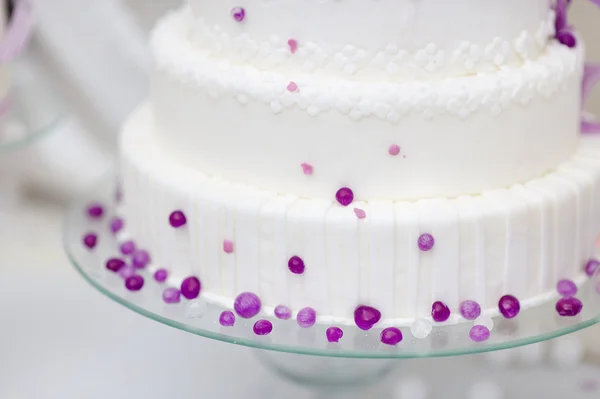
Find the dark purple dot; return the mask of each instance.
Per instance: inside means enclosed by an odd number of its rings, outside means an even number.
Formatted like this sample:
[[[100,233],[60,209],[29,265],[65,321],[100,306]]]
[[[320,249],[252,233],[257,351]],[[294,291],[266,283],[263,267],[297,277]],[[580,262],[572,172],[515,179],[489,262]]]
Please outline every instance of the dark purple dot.
[[[102,217],[104,213],[104,209],[102,205],[99,203],[93,203],[89,205],[87,209],[87,213],[89,217],[94,219],[98,219]]]
[[[469,336],[474,342],[483,342],[489,339],[490,335],[490,331],[486,326],[480,325],[475,325],[470,329]]]
[[[253,330],[256,335],[262,336],[267,335],[271,333],[273,329],[273,327],[272,323],[268,320],[262,319],[263,320],[258,320],[254,325]]]
[[[585,266],[585,270],[586,274],[590,277],[593,277],[597,271],[600,266],[600,262],[595,259],[589,259],[586,264]]]
[[[517,298],[511,295],[504,295],[499,301],[498,305],[500,313],[507,319],[511,319],[515,317],[519,314],[520,310],[520,303]]]
[[[136,246],[134,242],[130,240],[123,242],[120,246],[120,250],[123,255],[129,255],[135,252],[136,248]]]
[[[138,275],[132,275],[126,279],[125,284],[126,288],[131,291],[138,291],[142,288],[144,284],[144,280],[142,276]]]
[[[182,294],[185,298],[189,300],[197,298],[199,296],[201,289],[201,282],[196,276],[190,276],[183,280],[181,284],[180,290]]]
[[[326,334],[328,342],[333,343],[338,343],[339,341],[343,336],[343,331],[341,328],[333,326],[334,327],[330,327],[326,330]]]
[[[394,346],[401,342],[403,338],[402,332],[398,328],[394,327],[390,327],[383,330],[380,335],[381,342],[387,345]]]
[[[315,324],[316,320],[316,311],[309,307],[308,307],[301,309],[298,313],[297,317],[297,321],[298,325],[302,328],[307,328],[311,327]]]
[[[567,28],[557,31],[556,36],[557,40],[562,44],[570,48],[574,48],[576,46],[577,42],[576,38],[572,32]]]
[[[292,314],[291,309],[288,307],[284,305],[279,305],[274,309],[274,313],[277,318],[283,320],[288,320],[291,318]]]
[[[168,304],[170,304],[179,303],[181,299],[180,298],[181,294],[179,290],[177,288],[173,287],[169,287],[164,290],[162,296],[164,302]]]
[[[122,218],[116,217],[112,219],[110,223],[110,229],[113,234],[115,234],[120,231],[123,227],[124,226],[124,222]]]
[[[231,327],[229,326],[234,326],[235,322],[235,316],[233,312],[229,311],[223,311],[220,316],[219,321],[222,326]]]
[[[583,307],[582,302],[578,299],[574,297],[568,297],[564,298],[560,298],[556,304],[556,310],[560,316],[567,317],[572,317],[578,315],[581,311]]]
[[[430,234],[428,233],[424,233],[419,236],[418,241],[418,246],[420,250],[424,251],[428,251],[432,249],[435,243],[434,237]]]
[[[479,317],[481,313],[481,309],[480,305],[476,302],[471,300],[466,300],[460,303],[460,312],[463,317],[468,320],[474,320]]]
[[[572,280],[566,279],[561,279],[557,284],[557,291],[561,296],[566,297],[574,296],[577,294],[578,290],[577,286]]]
[[[375,308],[368,306],[360,305],[355,309],[354,314],[354,319],[357,326],[362,330],[366,331],[372,328],[375,324],[379,322],[381,318],[381,312]]]
[[[242,22],[245,18],[245,9],[241,7],[235,7],[231,10],[231,14],[235,21],[240,22]]]
[[[132,261],[132,265],[137,268],[140,269],[145,268],[150,262],[150,257],[149,253],[145,250],[137,250],[133,252]]]
[[[350,188],[344,187],[339,189],[336,193],[336,198],[338,202],[339,203],[344,206],[348,206],[349,205],[353,202],[354,196],[353,192]]]
[[[125,266],[125,262],[121,259],[117,258],[110,258],[106,263],[106,268],[111,271],[116,273],[120,270]]]
[[[255,293],[245,292],[238,295],[235,300],[234,305],[234,310],[240,317],[248,319],[254,317],[260,312],[261,308],[261,302],[259,298]]]
[[[442,302],[441,301],[437,301],[433,303],[432,308],[432,312],[431,312],[433,320],[437,322],[444,322],[448,320],[450,316],[451,312],[448,306]]]
[[[293,256],[289,259],[288,263],[288,267],[291,272],[295,274],[303,274],[305,269],[305,265],[303,260],[299,257],[297,256]]]
[[[184,226],[187,222],[187,220],[184,214],[181,210],[177,210],[173,212],[172,212],[169,217],[169,222],[172,227],[177,228]]]
[[[83,244],[90,250],[96,247],[98,239],[97,235],[94,233],[88,233],[84,235],[83,240]]]
[[[165,282],[168,277],[168,273],[166,269],[158,269],[154,274],[154,278],[157,282],[161,283]]]

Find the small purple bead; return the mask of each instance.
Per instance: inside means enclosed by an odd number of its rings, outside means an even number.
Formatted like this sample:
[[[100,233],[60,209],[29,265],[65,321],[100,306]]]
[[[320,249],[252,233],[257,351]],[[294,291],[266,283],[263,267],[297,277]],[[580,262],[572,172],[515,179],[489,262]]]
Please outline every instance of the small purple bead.
[[[199,296],[201,289],[201,282],[196,276],[190,276],[183,280],[181,284],[180,290],[182,294],[185,298],[189,300],[197,298]]]
[[[293,256],[289,259],[288,263],[288,267],[290,271],[294,274],[303,274],[305,269],[305,265],[303,260],[299,257],[297,256]]]
[[[164,302],[169,304],[178,303],[180,302],[181,298],[181,294],[179,290],[177,288],[173,287],[169,287],[164,290],[162,296]]]
[[[176,210],[171,213],[169,217],[169,221],[170,225],[174,228],[178,228],[184,226],[187,222],[186,216],[184,214],[181,210]]]
[[[460,303],[460,312],[463,317],[468,320],[474,320],[481,315],[481,309],[480,305],[476,302],[471,300],[466,300]]]
[[[586,274],[590,277],[593,277],[596,273],[598,269],[600,266],[600,262],[595,259],[589,259],[586,264],[585,266],[585,270]]]
[[[229,311],[223,311],[220,316],[219,321],[222,326],[229,327],[234,326],[235,322],[235,316],[233,312]]]
[[[559,42],[566,46],[570,48],[574,48],[576,46],[577,42],[577,41],[573,33],[568,29],[562,29],[556,33],[556,37]]]
[[[374,325],[380,321],[381,317],[381,312],[373,307],[361,305],[355,309],[354,314],[354,319],[356,324],[358,328],[365,331],[370,330]]]
[[[346,206],[350,205],[353,201],[354,197],[353,191],[349,188],[345,187],[339,189],[336,193],[336,199],[342,206]]]
[[[142,276],[138,275],[132,275],[126,279],[125,284],[126,288],[131,291],[138,291],[142,288],[144,284],[144,280]]]
[[[583,307],[582,302],[578,299],[574,297],[568,297],[564,298],[560,298],[556,304],[556,310],[560,316],[567,317],[572,317],[578,315],[581,311]]]
[[[504,295],[499,301],[498,305],[500,313],[507,319],[511,319],[515,317],[519,314],[520,310],[520,304],[517,298],[511,295]]]
[[[265,319],[262,319],[257,321],[254,325],[253,330],[256,335],[262,336],[267,335],[271,333],[273,329],[273,325],[270,321]]]
[[[149,253],[145,250],[137,250],[133,253],[132,260],[132,265],[137,268],[141,269],[146,267],[150,261],[150,257]]]
[[[571,280],[565,279],[561,279],[557,284],[557,291],[561,296],[566,297],[574,296],[577,294],[578,290],[577,285]]]
[[[428,233],[424,233],[419,236],[418,241],[418,246],[420,250],[424,251],[428,251],[432,249],[435,243],[434,237],[430,234]]]
[[[238,295],[235,300],[234,305],[234,310],[240,317],[248,319],[254,317],[260,312],[261,308],[261,302],[259,298],[255,293],[245,292]]]
[[[274,309],[274,313],[277,318],[283,320],[288,320],[292,317],[292,313],[290,308],[284,305],[279,305]]]
[[[403,338],[402,332],[398,328],[394,327],[388,327],[381,332],[380,338],[382,343],[387,345],[394,346],[401,342]]]
[[[94,219],[98,219],[102,217],[104,213],[104,209],[102,205],[99,203],[93,203],[89,205],[87,209],[87,213],[89,217]]]
[[[125,266],[125,262],[121,259],[117,258],[110,258],[106,263],[106,268],[111,271],[116,273],[120,270]]]
[[[471,329],[469,333],[469,336],[473,342],[483,342],[489,339],[490,335],[490,330],[486,327],[482,325],[476,325],[471,328]]]
[[[245,18],[245,9],[241,7],[235,7],[231,10],[231,14],[235,21],[240,22],[242,22]]]
[[[120,231],[123,227],[124,226],[124,222],[122,218],[116,217],[112,219],[110,223],[110,229],[113,234],[115,234]]]
[[[157,282],[161,283],[165,282],[168,277],[168,273],[166,269],[158,269],[154,274],[154,278]]]
[[[444,322],[448,320],[450,316],[451,312],[448,306],[442,302],[440,301],[435,301],[432,306],[432,310],[431,314],[434,321],[439,322]]]
[[[96,247],[98,239],[97,235],[94,233],[88,233],[84,235],[83,240],[83,244],[90,250]]]
[[[309,328],[313,326],[315,324],[316,320],[316,314],[315,310],[309,307],[308,307],[301,309],[298,313],[297,317],[297,321],[298,325],[302,328]]]
[[[123,242],[120,246],[120,250],[123,255],[129,255],[135,252],[136,248],[136,246],[134,242],[130,240]]]
[[[125,266],[121,268],[118,272],[119,276],[124,279],[126,280],[128,278],[136,274],[137,272],[135,268],[133,266],[129,265],[125,265]]]
[[[326,334],[328,342],[333,343],[338,343],[339,341],[343,336],[343,331],[341,328],[337,327],[333,326],[335,327],[330,327],[326,330]]]

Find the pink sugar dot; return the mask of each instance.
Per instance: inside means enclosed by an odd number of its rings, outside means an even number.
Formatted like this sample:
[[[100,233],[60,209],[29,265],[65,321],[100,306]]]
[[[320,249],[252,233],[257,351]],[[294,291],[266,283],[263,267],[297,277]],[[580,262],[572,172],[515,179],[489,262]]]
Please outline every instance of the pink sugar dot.
[[[287,87],[287,90],[290,92],[295,92],[299,90],[299,88],[297,84],[295,82],[291,81],[291,83],[290,81]]]
[[[313,173],[313,166],[307,163],[302,163],[301,166],[305,175],[312,175]]]
[[[363,210],[359,208],[354,208],[354,212],[356,215],[358,219],[364,219],[366,216],[366,212]]]
[[[233,241],[227,239],[223,241],[223,248],[224,252],[229,253],[233,253],[234,249],[234,246]]]
[[[394,144],[389,147],[388,152],[390,155],[395,156],[399,155],[401,148],[396,144]]]
[[[296,39],[290,38],[287,42],[291,53],[294,54],[297,50],[298,46],[298,42]]]

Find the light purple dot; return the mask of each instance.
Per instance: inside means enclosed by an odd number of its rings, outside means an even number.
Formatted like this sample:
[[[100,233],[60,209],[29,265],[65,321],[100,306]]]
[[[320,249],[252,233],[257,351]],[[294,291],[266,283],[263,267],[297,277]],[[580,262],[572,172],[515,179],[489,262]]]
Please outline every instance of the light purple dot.
[[[520,303],[517,298],[511,295],[504,295],[499,301],[498,305],[500,313],[507,319],[511,319],[515,317],[519,314],[520,310]]]
[[[135,252],[136,248],[136,246],[134,242],[130,240],[123,242],[120,246],[120,250],[123,255],[129,255]]]
[[[301,309],[298,313],[297,317],[297,321],[298,325],[302,328],[307,328],[311,327],[315,324],[316,320],[316,313],[314,309],[309,307],[308,307]]]
[[[566,279],[561,279],[557,284],[557,291],[561,296],[565,297],[574,296],[577,294],[578,290],[577,286],[572,280]]]
[[[125,262],[121,259],[117,258],[112,258],[106,261],[106,268],[111,271],[116,273],[120,270],[125,266]]]
[[[598,260],[594,259],[589,259],[586,264],[585,266],[585,270],[586,274],[590,277],[593,277],[596,273],[599,267],[600,267],[600,263]]]
[[[104,209],[102,205],[99,203],[93,203],[88,206],[87,211],[88,216],[93,219],[98,219],[102,217],[104,213]]]
[[[583,303],[578,299],[574,297],[565,297],[567,298],[562,298],[557,301],[555,308],[559,315],[565,317],[572,317],[578,315],[581,311],[583,307]]]
[[[231,14],[235,21],[240,22],[242,22],[245,18],[246,12],[245,14],[245,9],[241,7],[235,7],[231,10]]]
[[[284,305],[279,305],[274,309],[274,313],[277,318],[283,320],[288,320],[292,317],[292,313],[290,308]]]
[[[97,244],[98,238],[97,234],[93,233],[86,233],[83,238],[83,242],[84,246],[91,250],[95,248]]]
[[[238,295],[235,300],[234,305],[234,310],[240,317],[248,319],[254,317],[260,312],[261,308],[261,302],[259,298],[255,293],[245,292]]]
[[[488,340],[490,336],[490,331],[486,326],[480,325],[475,325],[470,329],[469,336],[472,341],[477,342],[483,342]]]
[[[235,316],[233,312],[229,311],[223,311],[219,317],[219,321],[222,326],[229,327],[234,326],[235,322]]]
[[[133,252],[132,261],[132,265],[137,268],[141,269],[146,267],[150,261],[150,257],[149,253],[145,250],[137,250]]]
[[[439,322],[444,322],[448,320],[450,316],[451,312],[448,306],[444,303],[440,301],[433,302],[431,314],[434,321]]]
[[[434,237],[430,234],[428,233],[424,233],[419,236],[418,241],[418,246],[420,250],[424,251],[428,251],[432,249],[435,243]]]
[[[164,302],[170,304],[179,303],[181,299],[181,294],[179,290],[177,288],[173,287],[169,287],[164,290],[162,296]]]
[[[161,283],[165,282],[168,277],[168,271],[165,269],[158,269],[154,274],[154,278],[157,282]]]
[[[476,302],[471,300],[466,300],[460,303],[460,312],[463,317],[468,320],[474,320],[481,315],[481,309],[480,305]]]
[[[125,266],[121,268],[118,272],[119,276],[125,280],[130,277],[136,274],[138,272],[137,271],[133,266],[129,265],[125,265]]]
[[[348,187],[344,187],[339,189],[336,193],[336,199],[342,206],[346,206],[350,205],[353,201],[354,197],[353,191],[349,188]]]
[[[289,259],[288,263],[288,267],[290,271],[294,274],[303,274],[305,269],[305,265],[303,260],[299,257],[297,256],[293,256]]]
[[[269,320],[263,319],[257,321],[254,325],[253,330],[256,335],[263,336],[268,335],[272,332],[273,328],[272,324]]]
[[[388,327],[383,330],[380,335],[381,342],[387,345],[394,346],[401,342],[403,338],[402,332],[398,328],[394,327]]]
[[[339,341],[343,336],[343,331],[341,328],[333,326],[334,327],[329,327],[326,331],[326,335],[328,342],[333,343],[338,343]]]
[[[381,318],[381,312],[375,308],[368,306],[360,305],[355,309],[354,314],[354,319],[357,326],[362,330],[366,331],[372,328],[375,324],[379,322]]]
[[[124,222],[122,218],[116,217],[112,219],[110,223],[110,229],[113,234],[115,234],[121,230],[124,226]]]
[[[125,284],[126,288],[131,291],[140,291],[144,284],[144,280],[142,276],[138,275],[132,275],[126,279]]]
[[[176,210],[171,213],[169,217],[169,221],[170,225],[174,228],[179,228],[183,226],[187,223],[187,220],[185,214],[180,210]]]
[[[188,276],[190,277],[185,278],[181,284],[180,290],[182,294],[185,298],[189,300],[197,298],[199,296],[201,289],[201,282],[197,277],[193,276]]]

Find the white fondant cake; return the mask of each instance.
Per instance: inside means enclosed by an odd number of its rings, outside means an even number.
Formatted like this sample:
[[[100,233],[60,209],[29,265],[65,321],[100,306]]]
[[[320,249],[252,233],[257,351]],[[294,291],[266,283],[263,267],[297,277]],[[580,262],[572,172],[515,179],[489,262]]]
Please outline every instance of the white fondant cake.
[[[452,310],[451,320],[460,320],[460,302],[474,300],[486,311],[497,312],[499,298],[510,293],[525,306],[550,298],[559,279],[580,279],[600,228],[600,150],[579,140],[584,45],[566,46],[554,38],[556,14],[546,0],[492,2],[477,0],[442,2],[435,0],[256,0],[233,1],[190,0],[188,5],[161,20],[151,40],[156,62],[150,101],[134,114],[122,134],[123,213],[127,235],[151,254],[150,268],[167,268],[174,284],[193,274],[203,282],[201,295],[230,307],[240,292],[255,292],[267,313],[282,304],[295,311],[311,306],[323,320],[351,321],[357,305],[376,307],[388,323],[406,323],[418,317],[432,317],[432,304],[440,300]],[[417,244],[424,233],[435,239],[434,247]],[[291,265],[291,257],[301,258],[301,271]],[[178,223],[169,223],[174,211],[179,211]]]

